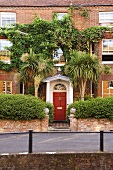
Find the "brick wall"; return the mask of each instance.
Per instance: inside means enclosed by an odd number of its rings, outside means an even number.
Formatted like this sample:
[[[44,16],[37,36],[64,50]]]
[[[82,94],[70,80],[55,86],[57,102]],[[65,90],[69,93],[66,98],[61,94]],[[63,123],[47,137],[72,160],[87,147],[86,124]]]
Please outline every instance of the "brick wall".
[[[10,8],[8,7],[6,8],[0,8],[0,11],[4,11],[15,12],[17,17],[17,23],[31,23],[38,14],[42,19],[48,20],[51,20],[53,12],[68,12],[68,7],[38,7],[40,8],[34,7],[14,7]],[[75,27],[81,30],[85,29],[92,26],[98,26],[99,24],[99,12],[106,11],[113,11],[113,6],[96,6],[94,7],[82,7],[82,10],[76,10],[78,9],[73,10],[73,22]],[[111,77],[107,76],[109,75],[104,75],[101,77],[100,78],[99,84],[97,90],[97,94],[94,96],[102,96],[102,81],[110,78],[111,80],[113,79],[113,75],[111,73]],[[100,41],[100,43],[95,44],[95,54],[100,57],[100,60],[102,60],[102,41]],[[81,17],[80,14],[84,9],[86,10],[87,8],[88,12],[88,19],[84,18],[86,17]],[[14,83],[13,89],[13,93],[19,93],[19,88],[16,88]],[[106,33],[106,38],[113,38],[109,33]],[[75,94],[75,99],[77,96],[77,94]],[[77,92],[78,94],[78,91]]]
[[[17,23],[31,23],[38,14],[42,19],[48,20],[51,20],[53,12],[69,12],[68,9],[68,7],[0,7],[0,12],[15,12],[16,14],[17,19]],[[106,11],[113,11],[113,6],[95,6],[91,7],[82,7],[81,10],[76,8],[76,9],[73,10],[73,19],[75,27],[81,30],[92,26],[98,26],[99,24],[99,12]],[[80,13],[81,13],[84,9],[88,11],[88,19],[84,18],[86,17],[81,17]]]
[[[13,70],[8,72],[1,70],[0,71],[0,81],[11,81],[12,83],[12,92],[13,94],[17,94],[20,93],[20,85],[19,81],[17,77],[17,73],[16,70]]]
[[[23,120],[18,121],[8,120],[0,120],[0,132],[25,132],[31,129],[34,131],[38,132],[42,131],[40,132],[47,132],[48,130],[48,115],[45,115],[47,116],[43,119],[41,120],[36,119],[34,120],[24,121],[26,120],[21,121]]]
[[[82,119],[78,119],[74,118],[74,116],[72,113],[70,116],[70,127],[71,131],[98,131],[102,130],[107,131],[113,130],[113,121],[110,121],[106,119],[96,119],[92,118]]]
[[[18,155],[0,155],[0,169],[3,170],[7,169],[12,170],[21,170],[19,169],[26,170],[32,170],[30,169],[37,170],[113,170],[113,153],[59,153],[53,154],[39,153],[37,154]]]
[[[36,16],[37,15],[46,20],[51,20],[53,12],[68,12],[68,7],[0,7],[0,12],[15,12],[16,14],[17,23],[19,23],[28,24],[32,22]],[[75,27],[81,30],[85,29],[92,26],[98,26],[99,24],[99,12],[106,11],[113,11],[113,6],[94,6],[92,7],[82,7],[82,10],[73,9],[73,22]],[[108,75],[104,75],[103,77],[100,77],[99,86],[98,84],[97,96],[102,96],[102,80],[105,80],[109,78]],[[100,43],[95,45],[95,52],[99,57],[100,55],[100,61],[102,58],[102,41],[100,41]],[[19,84],[18,84],[14,82],[13,85],[12,90],[13,88],[13,93],[19,93]],[[84,9],[88,11],[88,19],[84,18],[86,17],[81,17],[80,14]],[[5,78],[5,75],[0,74],[0,80],[4,79],[4,80],[8,79],[9,77],[9,73],[7,73]],[[106,37],[109,38],[113,38],[107,32]],[[111,80],[113,79],[113,75],[112,73],[110,78]],[[77,95],[75,93],[75,99]],[[4,75],[4,78],[3,77]],[[13,77],[12,78],[13,80]]]

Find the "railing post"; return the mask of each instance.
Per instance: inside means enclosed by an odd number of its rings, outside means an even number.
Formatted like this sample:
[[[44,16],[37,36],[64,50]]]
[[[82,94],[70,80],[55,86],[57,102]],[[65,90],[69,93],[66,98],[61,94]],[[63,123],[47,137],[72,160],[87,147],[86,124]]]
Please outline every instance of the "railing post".
[[[32,131],[34,130],[29,130],[29,153],[32,153]]]
[[[100,151],[103,152],[104,150],[104,142],[103,131],[100,131]]]

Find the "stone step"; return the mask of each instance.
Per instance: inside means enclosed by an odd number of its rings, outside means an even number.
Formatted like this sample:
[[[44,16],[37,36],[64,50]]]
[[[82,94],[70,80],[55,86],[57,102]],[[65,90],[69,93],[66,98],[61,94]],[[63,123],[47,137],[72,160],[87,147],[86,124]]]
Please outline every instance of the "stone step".
[[[65,128],[63,127],[59,127],[57,128],[58,127],[52,128],[54,127],[49,127],[48,130],[48,132],[70,132],[70,128],[66,128],[68,127]]]

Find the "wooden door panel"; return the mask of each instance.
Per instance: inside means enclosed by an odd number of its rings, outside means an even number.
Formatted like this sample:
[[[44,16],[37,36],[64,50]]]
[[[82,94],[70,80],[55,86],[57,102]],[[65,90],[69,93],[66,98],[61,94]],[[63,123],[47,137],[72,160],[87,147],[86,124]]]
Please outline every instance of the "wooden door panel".
[[[54,111],[54,120],[66,120],[66,92],[59,92],[61,93],[57,92],[55,92],[53,93],[53,97]]]

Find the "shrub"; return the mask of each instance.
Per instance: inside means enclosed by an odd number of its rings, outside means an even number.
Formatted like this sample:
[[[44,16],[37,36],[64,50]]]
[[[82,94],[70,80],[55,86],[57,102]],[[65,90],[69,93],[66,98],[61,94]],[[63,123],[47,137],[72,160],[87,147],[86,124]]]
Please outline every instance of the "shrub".
[[[45,117],[45,113],[44,108],[46,107],[46,103],[40,99],[30,95],[23,95],[17,94],[19,95],[14,95],[6,94],[8,95],[2,94],[0,94],[0,119],[5,119],[20,120],[24,120],[39,119],[43,119]]]
[[[113,97],[110,97],[106,98],[98,98],[90,100],[82,101],[76,101],[70,105],[69,106],[67,110],[67,118],[69,114],[70,116],[70,110],[72,107],[76,108],[76,110],[75,117],[78,118],[87,118],[91,117],[98,118],[106,118],[110,120],[113,120]]]
[[[49,121],[50,123],[53,122],[53,119],[54,107],[49,101],[48,103],[47,101],[46,106],[49,110]]]

